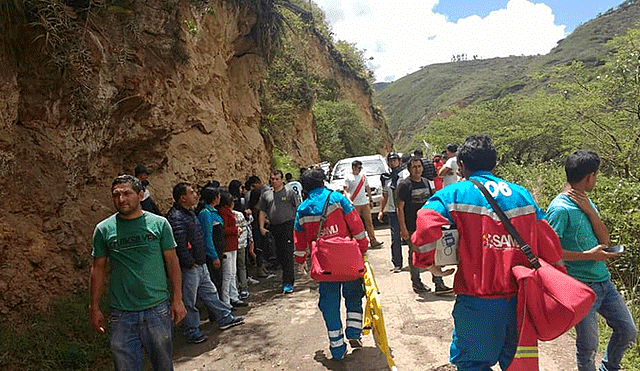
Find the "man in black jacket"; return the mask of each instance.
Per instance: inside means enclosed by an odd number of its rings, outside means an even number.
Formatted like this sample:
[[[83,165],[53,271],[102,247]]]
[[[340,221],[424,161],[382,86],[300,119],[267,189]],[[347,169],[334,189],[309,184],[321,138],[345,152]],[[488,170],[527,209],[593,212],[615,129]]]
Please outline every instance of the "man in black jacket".
[[[210,313],[213,313],[220,329],[223,330],[243,323],[243,317],[235,317],[231,312],[231,307],[220,300],[216,289],[212,282],[207,268],[205,244],[200,224],[192,208],[196,205],[197,201],[196,193],[190,184],[182,182],[176,185],[173,190],[174,205],[169,211],[167,217],[172,227],[177,246],[176,250],[182,271],[182,289],[183,301],[187,310],[187,314],[184,321],[184,332],[188,342],[193,343],[200,343],[207,340],[207,336],[201,333],[199,329],[200,319],[199,312],[196,306],[196,299],[199,298],[203,301]]]
[[[149,185],[148,177],[151,172],[143,165],[138,165],[134,170],[136,179],[137,178],[140,180],[144,188],[144,196],[141,202],[141,206],[143,210],[148,211],[157,215],[162,216],[162,214],[154,200],[150,197],[150,192],[147,188]]]

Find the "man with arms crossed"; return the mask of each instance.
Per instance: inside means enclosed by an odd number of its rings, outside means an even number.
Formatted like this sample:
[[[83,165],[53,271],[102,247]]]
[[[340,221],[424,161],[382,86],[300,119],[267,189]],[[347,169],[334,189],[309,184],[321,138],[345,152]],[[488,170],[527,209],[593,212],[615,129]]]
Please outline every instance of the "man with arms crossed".
[[[386,211],[391,233],[391,258],[393,266],[392,272],[397,273],[401,272],[403,261],[400,231],[396,209],[396,197],[395,192],[399,178],[399,174],[402,170],[400,166],[401,162],[400,157],[396,152],[390,152],[387,156],[387,161],[391,171],[389,177],[382,182],[383,186],[383,198],[381,202],[380,210],[378,216],[378,220],[382,223]]]
[[[460,370],[490,370],[498,361],[502,370],[506,370],[515,356],[525,358],[533,355],[533,349],[517,349],[518,337],[517,331],[516,298],[518,287],[510,269],[516,265],[528,265],[528,260],[518,245],[514,243],[495,212],[479,189],[471,181],[462,181],[443,188],[431,197],[418,214],[417,229],[412,238],[413,244],[419,247],[419,253],[414,254],[415,265],[427,267],[434,264],[435,249],[433,243],[442,237],[442,227],[449,225],[456,227],[459,233],[459,262],[454,281],[454,290],[457,295],[453,310],[454,326],[450,351],[450,361]],[[561,248],[557,235],[544,219],[544,213],[536,204],[529,192],[522,187],[494,176],[490,171],[495,167],[497,155],[491,139],[485,135],[469,136],[462,145],[458,153],[458,164],[465,179],[475,179],[484,185],[493,196],[535,255],[554,265],[561,264]]]
[[[165,218],[142,210],[140,203],[145,195],[140,179],[124,174],[113,181],[111,189],[113,202],[117,213],[99,223],[94,230],[90,289],[91,301],[90,308],[92,326],[100,333],[105,333],[105,322],[99,304],[105,281],[107,259],[110,267],[110,320],[111,346],[116,370],[142,370],[142,348],[146,350],[154,370],[173,370],[172,357],[172,321],[177,324],[185,317],[186,311],[182,301],[180,268],[175,249],[175,244],[170,225]],[[171,280],[173,296],[170,305],[167,277]]]
[[[448,144],[446,148],[447,162],[439,169],[438,174],[443,180],[443,187],[453,184],[457,182],[457,177],[458,167],[456,153],[458,149],[456,144]]]
[[[599,370],[608,371],[619,370],[621,360],[627,347],[636,340],[637,330],[629,309],[611,281],[605,261],[620,255],[620,253],[607,252],[606,248],[610,241],[607,229],[600,217],[596,207],[586,194],[595,187],[600,160],[595,152],[580,150],[570,154],[565,163],[565,170],[567,181],[564,191],[550,203],[547,213],[547,219],[560,238],[562,249],[562,257],[565,262],[568,274],[590,286],[596,294],[596,300],[587,316],[575,326],[576,332],[576,343],[577,365],[579,371],[594,371],[596,354],[599,344],[597,313],[603,316],[613,331],[606,348]]]

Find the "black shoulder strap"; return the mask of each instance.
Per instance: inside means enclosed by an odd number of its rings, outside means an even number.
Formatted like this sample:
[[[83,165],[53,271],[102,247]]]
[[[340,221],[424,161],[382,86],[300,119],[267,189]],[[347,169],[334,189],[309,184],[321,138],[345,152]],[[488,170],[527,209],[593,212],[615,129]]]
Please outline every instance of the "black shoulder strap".
[[[424,185],[429,189],[430,195],[433,195],[433,189],[431,187],[430,182],[427,178],[421,177],[421,180]]]
[[[474,179],[470,179],[480,190],[488,201],[501,220],[503,224],[509,233],[519,245],[521,250],[527,257],[529,261],[536,270],[541,267],[537,257],[533,253],[529,245],[525,243],[509,219],[493,197],[484,186],[485,185]]]
[[[321,234],[322,229],[327,218],[327,212],[331,196],[333,191],[331,191],[328,196],[326,201],[325,201],[321,216],[320,223],[317,234],[316,239],[319,239]]]

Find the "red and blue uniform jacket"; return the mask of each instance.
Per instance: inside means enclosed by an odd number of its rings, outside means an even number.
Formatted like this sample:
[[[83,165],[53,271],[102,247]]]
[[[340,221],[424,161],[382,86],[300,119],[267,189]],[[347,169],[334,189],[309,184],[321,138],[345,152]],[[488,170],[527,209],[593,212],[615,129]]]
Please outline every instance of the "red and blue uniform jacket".
[[[432,196],[417,213],[417,228],[411,239],[412,243],[419,248],[413,255],[414,265],[425,268],[434,264],[435,248],[434,242],[442,237],[441,227],[449,225],[458,228],[459,240],[458,252],[459,262],[454,281],[454,291],[458,294],[488,298],[511,297],[517,295],[518,288],[510,267],[517,265],[530,266],[525,255],[504,227],[501,221],[479,189],[470,181],[462,181],[443,188]],[[551,264],[561,264],[561,245],[557,235],[544,218],[544,213],[537,205],[529,192],[522,187],[505,181],[486,171],[476,171],[469,177],[480,181],[494,197],[525,242],[529,244],[534,254]]]
[[[345,196],[338,192],[334,192],[323,187],[310,191],[307,199],[301,203],[297,210],[294,227],[294,241],[295,249],[294,256],[297,263],[302,264],[306,261],[311,242],[316,240],[322,212],[327,197],[331,196],[327,211],[327,218],[324,224],[322,234],[324,236],[352,237],[357,240],[360,251],[364,254],[367,250],[369,242],[365,234],[363,223],[352,204]]]

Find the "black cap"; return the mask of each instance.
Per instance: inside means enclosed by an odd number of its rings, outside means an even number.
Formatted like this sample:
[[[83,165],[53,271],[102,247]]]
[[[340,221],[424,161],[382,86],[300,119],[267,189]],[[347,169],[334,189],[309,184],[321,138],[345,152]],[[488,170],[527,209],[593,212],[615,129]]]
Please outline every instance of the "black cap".
[[[137,165],[134,170],[134,174],[136,177],[141,174],[150,174],[151,172],[143,165]]]
[[[400,160],[400,157],[398,153],[394,152],[390,152],[387,156],[387,161],[390,161],[392,159],[396,159]]]

